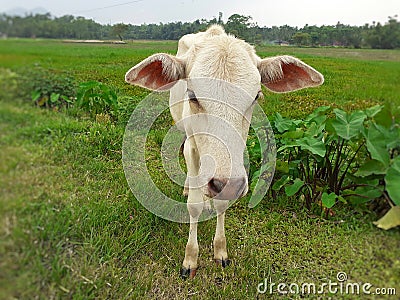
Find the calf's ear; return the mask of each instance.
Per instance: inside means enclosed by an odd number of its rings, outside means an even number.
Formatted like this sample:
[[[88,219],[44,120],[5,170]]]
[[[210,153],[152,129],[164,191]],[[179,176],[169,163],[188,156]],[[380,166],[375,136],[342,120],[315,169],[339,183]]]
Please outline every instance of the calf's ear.
[[[275,56],[277,57],[266,58],[259,61],[258,67],[261,77],[261,82],[270,90],[274,92],[281,93],[293,91],[309,87],[313,87],[321,85],[324,81],[323,75],[310,66],[295,57],[289,56]]]
[[[133,85],[141,86],[153,90],[168,90],[180,79],[185,78],[185,66],[184,61],[172,55],[162,53],[158,53],[150,56],[133,67],[125,74],[125,81]]]

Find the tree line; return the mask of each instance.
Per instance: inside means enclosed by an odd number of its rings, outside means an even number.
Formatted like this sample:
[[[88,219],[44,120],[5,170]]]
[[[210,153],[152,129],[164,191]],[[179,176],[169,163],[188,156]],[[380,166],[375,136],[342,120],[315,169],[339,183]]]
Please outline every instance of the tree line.
[[[360,26],[345,25],[339,22],[335,25],[325,25],[321,26],[307,25],[301,28],[286,25],[280,26],[262,27],[252,21],[252,17],[238,14],[231,15],[225,23],[222,19],[222,14],[209,20],[205,19],[199,19],[192,22],[176,22],[153,24],[144,24],[138,25],[126,24],[104,25],[87,18],[68,15],[60,17],[53,17],[50,13],[42,14],[19,16],[0,15],[0,35],[4,37],[43,38],[76,39],[131,39],[176,40],[185,34],[205,30],[210,24],[220,24],[224,26],[226,31],[253,44],[285,44],[301,46],[337,46],[359,48],[363,47],[370,48],[391,49],[400,48],[400,23],[397,19],[397,16],[389,17],[387,23],[374,22]]]

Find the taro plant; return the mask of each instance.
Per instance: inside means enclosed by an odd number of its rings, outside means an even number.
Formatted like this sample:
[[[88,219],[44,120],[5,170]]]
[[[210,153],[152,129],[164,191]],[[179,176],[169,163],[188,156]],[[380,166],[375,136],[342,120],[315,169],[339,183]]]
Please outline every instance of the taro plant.
[[[113,89],[102,83],[97,81],[89,81],[80,84],[77,94],[77,98],[76,105],[80,108],[88,112],[93,116],[100,114],[113,114],[117,109],[118,105],[116,92]]]
[[[394,113],[386,107],[378,105],[361,111],[347,112],[327,106],[319,107],[303,120],[296,120],[282,117],[279,113],[275,114],[273,125],[277,147],[277,155],[275,179],[272,190],[276,192],[283,191],[288,196],[303,195],[306,207],[310,209],[314,203],[319,204],[328,215],[333,207],[337,202],[348,203],[355,205],[369,202],[375,198],[384,197],[390,205],[394,207],[400,205],[400,156],[398,156],[400,147],[400,126]]]

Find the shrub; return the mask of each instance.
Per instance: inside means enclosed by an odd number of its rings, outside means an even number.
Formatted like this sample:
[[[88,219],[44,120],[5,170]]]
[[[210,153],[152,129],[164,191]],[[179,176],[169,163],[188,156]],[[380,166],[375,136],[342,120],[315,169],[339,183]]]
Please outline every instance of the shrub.
[[[40,107],[55,108],[69,107],[73,102],[75,98],[77,85],[73,76],[65,72],[62,72],[50,69],[45,69],[41,67],[35,67],[33,68],[25,68],[18,71],[19,75],[18,86],[20,94],[23,98],[30,100],[36,105]]]
[[[97,81],[89,81],[80,84],[77,94],[77,98],[76,105],[92,115],[94,118],[97,114],[104,113],[114,115],[118,108],[117,94],[113,89],[102,83]]]
[[[367,109],[349,112],[324,106],[318,108],[303,120],[284,118],[277,112],[272,123],[277,147],[276,173],[272,190],[276,192],[282,191],[288,196],[303,194],[306,207],[310,209],[314,204],[318,204],[328,215],[334,205],[339,202],[354,205],[364,204],[374,199],[382,197],[391,205],[400,205],[400,188],[398,184],[400,180],[400,131],[399,116],[394,109],[378,105]]]

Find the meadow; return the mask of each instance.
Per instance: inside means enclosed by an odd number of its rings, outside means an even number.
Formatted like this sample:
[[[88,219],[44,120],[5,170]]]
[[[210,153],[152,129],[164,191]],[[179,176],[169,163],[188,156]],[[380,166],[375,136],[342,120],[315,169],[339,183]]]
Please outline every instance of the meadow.
[[[212,241],[216,220],[212,220],[199,224],[200,267],[194,280],[182,280],[179,275],[188,233],[188,225],[170,222],[152,215],[134,198],[125,179],[121,158],[122,139],[127,119],[136,105],[150,92],[124,83],[124,74],[132,66],[149,55],[158,52],[176,53],[177,42],[171,41],[134,41],[124,45],[69,44],[54,40],[0,39],[0,143],[1,149],[0,172],[0,299],[275,299],[290,299],[304,297],[296,294],[258,293],[257,288],[261,282],[292,284],[314,283],[317,287],[330,282],[338,282],[336,275],[344,271],[352,283],[370,283],[372,287],[365,299],[397,299],[400,292],[400,228],[384,231],[371,224],[379,217],[369,206],[338,206],[333,216],[325,218],[316,211],[306,209],[300,197],[280,195],[272,198],[269,193],[258,206],[249,210],[246,196],[227,211],[226,228],[228,251],[233,264],[223,270],[212,261]],[[400,107],[400,50],[391,50],[273,47],[255,47],[261,57],[282,54],[294,55],[319,70],[326,77],[323,87],[286,94],[272,94],[264,89],[265,99],[260,103],[268,117],[275,112],[287,117],[303,118],[317,107],[328,105],[350,111],[387,103],[395,110]],[[52,74],[67,74],[79,83],[90,80],[100,81],[116,90],[121,111],[111,120],[94,118],[73,108],[57,110],[38,108],[26,97],[24,81],[13,82],[14,74],[25,74],[26,86],[37,67]],[[173,121],[167,114],[156,124],[149,139],[151,154],[148,164],[154,180],[161,190],[168,190],[171,196],[180,197],[182,190],[169,182],[160,168],[158,151],[165,129]],[[331,293],[326,290],[320,295],[312,294],[305,297],[358,299],[360,295]],[[374,294],[376,288],[396,288],[396,296]]]

